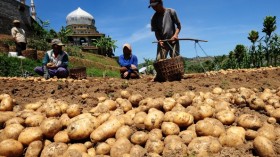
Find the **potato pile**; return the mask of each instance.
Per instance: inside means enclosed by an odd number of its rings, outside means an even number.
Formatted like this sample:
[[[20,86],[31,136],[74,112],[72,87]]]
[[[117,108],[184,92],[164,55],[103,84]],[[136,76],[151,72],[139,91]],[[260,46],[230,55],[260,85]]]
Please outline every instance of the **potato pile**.
[[[176,93],[171,97],[151,98],[121,90],[121,97],[114,100],[99,98],[99,104],[87,111],[82,110],[80,104],[70,104],[60,100],[50,99],[27,104],[22,109],[9,94],[0,94],[0,156],[16,157],[24,155],[28,157],[38,156],[45,157],[71,156],[92,157],[104,156],[121,157],[139,157],[146,156],[153,157],[162,156],[166,157],[179,156],[209,156],[218,155],[224,147],[238,148],[248,142],[252,143],[253,152],[262,157],[272,157],[280,155],[276,148],[276,142],[280,143],[280,128],[278,124],[280,120],[280,89],[266,89],[262,92],[241,87],[242,88],[225,90],[217,87],[210,92],[195,93],[190,90],[180,94]],[[239,112],[246,107],[258,112],[266,113],[267,115]]]

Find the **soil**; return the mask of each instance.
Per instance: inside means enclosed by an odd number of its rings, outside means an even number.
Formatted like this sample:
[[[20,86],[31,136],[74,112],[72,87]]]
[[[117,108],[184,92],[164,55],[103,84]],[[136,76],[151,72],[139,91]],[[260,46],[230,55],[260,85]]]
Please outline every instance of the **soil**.
[[[262,91],[267,88],[278,90],[280,89],[280,67],[276,68],[264,68],[248,70],[237,70],[213,72],[198,74],[186,74],[181,81],[165,82],[152,82],[153,76],[144,76],[143,74],[141,79],[130,80],[126,80],[119,78],[99,78],[91,77],[84,80],[71,80],[73,79],[53,81],[51,80],[45,81],[40,81],[41,78],[36,78],[34,83],[34,78],[23,78],[18,80],[14,78],[0,78],[0,94],[6,93],[12,96],[16,101],[18,105],[23,105],[32,102],[36,102],[43,99],[44,100],[50,98],[57,99],[61,99],[71,104],[76,103],[82,105],[84,110],[86,110],[97,105],[99,97],[106,97],[114,100],[120,96],[120,90],[127,90],[134,94],[140,94],[144,97],[158,98],[159,97],[169,97],[176,93],[182,94],[183,92],[190,91],[194,91],[195,93],[204,92],[211,92],[214,88],[219,87],[225,90],[235,88],[245,87],[257,91]],[[252,142],[247,142],[246,144],[236,148],[230,148],[224,147],[222,151],[216,156],[254,156],[255,154],[253,147]],[[267,120],[267,116],[261,112],[254,111],[246,107],[242,108],[237,108],[239,113],[245,113],[256,114],[262,118]],[[276,150],[280,157],[280,138],[275,144]],[[89,94],[86,99],[82,98],[82,94]],[[279,123],[274,124],[279,127]]]

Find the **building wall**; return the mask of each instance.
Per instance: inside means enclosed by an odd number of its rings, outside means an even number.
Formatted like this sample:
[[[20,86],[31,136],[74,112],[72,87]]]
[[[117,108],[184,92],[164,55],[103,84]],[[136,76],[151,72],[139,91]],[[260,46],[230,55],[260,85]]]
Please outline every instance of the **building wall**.
[[[21,21],[21,26],[26,32],[27,36],[31,34],[31,24],[30,7],[26,5],[24,5],[16,0],[0,0],[0,34],[11,34],[11,32],[10,31],[13,26],[13,20],[17,19]]]

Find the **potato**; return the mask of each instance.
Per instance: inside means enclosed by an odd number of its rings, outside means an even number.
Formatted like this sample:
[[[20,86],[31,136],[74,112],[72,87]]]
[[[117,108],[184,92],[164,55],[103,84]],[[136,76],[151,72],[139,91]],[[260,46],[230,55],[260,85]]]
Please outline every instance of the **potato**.
[[[184,130],[183,132],[182,130],[179,134],[179,137],[183,140],[181,141],[187,145],[195,138],[197,137],[196,132],[191,130]]]
[[[188,154],[191,154],[197,156],[211,156],[213,154],[220,152],[222,150],[222,146],[218,140],[217,138],[210,136],[204,136],[202,137],[198,137],[192,140],[188,146]]]
[[[83,157],[82,153],[75,149],[68,149],[63,153],[62,157]]]
[[[183,112],[187,109],[185,107],[178,103],[176,103],[176,104],[172,109],[171,111],[176,111],[174,112],[179,111],[183,111]]]
[[[69,106],[67,103],[61,100],[57,100],[56,104],[60,107],[60,110],[62,114],[66,113],[67,109]]]
[[[111,119],[105,122],[93,131],[90,135],[91,141],[94,143],[101,141],[114,136],[117,130],[122,126],[124,122],[120,121],[122,120],[116,119]]]
[[[163,101],[165,101],[161,98],[154,98],[156,99],[152,99],[146,103],[148,104],[146,105],[148,109],[154,108],[160,110],[161,110],[163,106]]]
[[[13,99],[10,97],[4,97],[1,102],[0,105],[0,111],[12,111],[13,109],[13,104],[14,106]]]
[[[142,147],[138,145],[134,145],[131,149],[130,152],[130,156],[133,157],[143,157],[146,153],[146,149],[145,149]]]
[[[275,129],[274,125],[268,124],[269,123],[264,123],[264,125],[260,128],[259,128],[257,132],[258,132],[258,136],[262,136],[267,138],[272,141],[275,141],[276,140],[276,136]]]
[[[143,96],[140,94],[134,94],[130,96],[129,99],[129,100],[133,106],[138,106],[140,101],[143,100]]]
[[[45,137],[49,138],[53,138],[57,132],[58,133],[62,128],[62,125],[58,119],[54,118],[50,117],[52,118],[48,118],[42,121],[42,124],[41,122],[40,127]]]
[[[124,137],[122,137],[118,139],[117,140],[112,147],[110,151],[110,156],[113,157],[119,157],[125,154],[131,153],[130,152],[130,148],[131,150],[132,145],[128,139]]]
[[[67,127],[69,124],[70,119],[67,114],[62,114],[60,118],[59,119],[60,123],[61,122],[62,127]]]
[[[1,102],[4,98],[9,97],[11,96],[8,94],[0,94],[0,100]]]
[[[28,116],[25,120],[25,123],[27,127],[35,127],[40,126],[40,125],[45,118],[46,120],[46,116],[45,116],[42,114],[34,114],[36,115],[32,115]]]
[[[164,145],[167,145],[168,143],[177,142],[182,142],[182,139],[177,135],[169,135],[165,137],[164,140]]]
[[[239,117],[237,121],[237,124],[240,126],[245,128],[246,129],[251,129],[255,130],[261,127],[262,126],[262,122],[261,122],[260,118],[255,115],[248,114],[244,114],[240,116]]]
[[[86,147],[88,149],[92,147],[93,147],[94,144],[90,141],[86,141],[84,144]]]
[[[47,109],[45,111],[47,117],[59,117],[62,113],[60,107],[61,106],[59,106],[55,103],[50,103],[47,105]]]
[[[15,117],[16,113],[12,112],[13,111],[4,112],[0,111],[0,128],[2,128],[2,125],[8,120],[14,117]]]
[[[97,143],[96,150],[96,155],[109,155],[110,153],[111,147],[108,143],[102,142],[98,144]]]
[[[182,96],[177,99],[176,98],[176,102],[180,104],[185,107],[186,107],[192,104],[192,98],[191,97],[187,95],[184,95]]]
[[[59,142],[55,142],[53,143],[52,143],[44,147],[41,153],[41,156],[39,157],[57,157],[64,154],[64,151],[65,153],[68,147],[67,144]]]
[[[218,137],[223,133],[225,132],[225,129],[222,123],[216,119],[210,118],[206,118],[203,120],[198,121],[195,125],[196,134],[199,136],[209,136]]]
[[[133,144],[144,145],[148,139],[148,134],[142,131],[138,131],[134,133],[131,137],[131,141]]]
[[[240,127],[237,127],[233,126],[229,128],[226,132],[221,135],[219,139],[220,143],[224,146],[232,147],[236,147],[241,145],[245,143],[245,136],[246,132],[244,128]]]
[[[92,122],[89,118],[82,118],[84,119],[79,119],[73,122],[68,125],[67,130],[68,135],[71,140],[80,140],[88,138],[92,132],[95,128],[93,123]]]
[[[175,99],[171,98],[165,98],[163,102],[163,108],[165,112],[170,111],[171,111],[174,106],[175,106],[177,102],[176,103]]]
[[[65,130],[61,131],[59,131],[59,132],[55,134],[54,138],[54,142],[59,142],[66,143],[70,142],[70,137],[69,139],[68,132]]]
[[[217,101],[214,105],[215,111],[218,112],[225,110],[229,110],[228,111],[230,110],[230,105],[232,105],[228,102],[223,100],[221,100]]]
[[[97,120],[100,125],[109,119],[110,115],[110,113],[104,113],[100,114],[97,118]]]
[[[256,96],[251,96],[249,100],[248,99],[249,103],[249,107],[254,110],[259,110],[264,109],[265,105],[265,101],[264,103],[263,99],[260,98],[255,95]]]
[[[169,135],[178,135],[180,131],[180,129],[178,125],[172,122],[163,122],[161,126],[162,131],[164,135],[168,136]]]
[[[170,122],[173,122],[179,126],[180,127],[187,127],[192,124],[193,124],[194,120],[193,116],[185,112],[180,111],[176,112],[176,117],[175,115],[173,121]]]
[[[271,112],[271,117],[274,117],[279,123],[280,121],[280,108],[278,108],[274,110]]]
[[[72,149],[76,150],[81,153],[83,152],[87,152],[87,149],[85,145],[81,143],[76,143],[69,145],[69,146],[67,150],[71,150]]]
[[[155,139],[161,140],[163,136],[162,134],[162,130],[160,129],[155,129],[151,130],[148,134],[148,139],[153,140],[157,140]]]
[[[129,126],[125,125],[123,126],[121,126],[117,131],[115,135],[115,138],[118,139],[118,138],[123,137],[130,138],[131,134],[132,136],[133,131]]]
[[[120,104],[120,108],[125,112],[127,112],[131,110],[132,108],[132,104],[130,103],[131,102],[126,99],[124,99],[118,104]]]
[[[89,156],[94,157],[96,156],[96,152],[94,148],[89,148],[88,151],[87,151]]]
[[[119,93],[121,94],[121,98],[125,99],[129,99],[130,95],[131,97],[131,92],[130,92],[126,90],[123,90]]]
[[[202,120],[203,119],[208,117],[212,117],[215,111],[215,109],[209,105],[202,105],[198,106],[198,112]]]
[[[66,111],[66,112],[70,118],[72,118],[80,114],[81,112],[81,110],[80,105],[76,104],[73,104],[69,105],[67,110]]]
[[[233,112],[228,110],[224,110],[219,112],[214,116],[223,124],[226,125],[230,125],[235,122],[235,116]]]
[[[145,129],[144,121],[147,115],[145,112],[140,112],[136,113],[135,117],[133,119],[135,126],[140,129]]]
[[[258,132],[254,130],[248,129],[247,131],[246,129],[245,137],[247,140],[251,140],[255,139],[258,135]]]
[[[0,134],[0,141],[2,141],[6,139],[12,139],[17,140],[20,134],[24,128],[22,125],[18,124],[12,124],[7,126],[6,126],[2,132]]]
[[[158,139],[152,139],[154,140],[148,139],[146,143],[145,148],[147,151],[147,153],[153,153],[160,154],[162,153],[164,148],[164,144],[163,141],[162,141]]]
[[[25,157],[34,157],[39,156],[42,149],[43,149],[43,145],[42,141],[33,141],[33,142],[29,144],[25,153]]]
[[[151,130],[155,128],[160,128],[161,125],[163,121],[164,115],[164,113],[163,112],[153,108],[149,110],[148,114],[145,119],[144,121],[145,127],[146,129]]]
[[[42,130],[38,127],[28,127],[24,129],[20,134],[18,138],[18,141],[25,145],[28,145],[34,141],[41,140],[43,139],[43,134]]]
[[[11,157],[18,157],[22,156],[23,152],[23,146],[20,142],[13,139],[9,139],[5,140],[1,142],[0,143],[0,156]]]
[[[175,153],[176,155],[177,156],[186,156],[187,154],[187,147],[183,142],[179,141],[172,141],[174,142],[170,142],[166,144],[163,150],[163,157],[167,157],[174,156]]]
[[[29,103],[24,106],[25,110],[26,109],[36,110],[43,105],[42,101],[37,101],[39,102]]]
[[[114,138],[108,138],[105,142],[111,146],[113,146],[113,145],[116,141],[116,139]]]
[[[272,142],[268,139],[265,137],[261,136],[257,136],[254,140],[253,142],[253,146],[256,151],[258,156],[263,157],[273,157],[277,156],[275,150],[275,149]]]
[[[23,118],[19,117],[14,117],[10,119],[5,122],[5,126],[7,126],[13,124],[17,124],[24,125],[25,122]]]
[[[94,113],[106,113],[106,112],[115,110],[117,107],[117,103],[115,101],[111,100],[105,100],[104,102],[100,103],[96,106],[96,111],[95,109]]]

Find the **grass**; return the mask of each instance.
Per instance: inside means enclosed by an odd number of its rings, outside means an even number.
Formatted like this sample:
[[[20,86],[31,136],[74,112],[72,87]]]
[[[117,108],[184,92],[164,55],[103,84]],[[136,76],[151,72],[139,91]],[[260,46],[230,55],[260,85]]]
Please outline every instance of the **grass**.
[[[87,76],[92,77],[120,77],[119,72],[119,66],[116,60],[115,59],[99,55],[88,53],[82,52],[83,56],[83,58],[71,56],[69,58],[69,68],[83,66],[87,68]],[[42,65],[41,60],[36,60],[26,59],[22,60],[18,58],[12,57],[8,57],[6,54],[0,53],[0,76],[20,76],[26,71],[36,76],[37,74],[34,73],[34,69],[36,66],[40,66]]]

